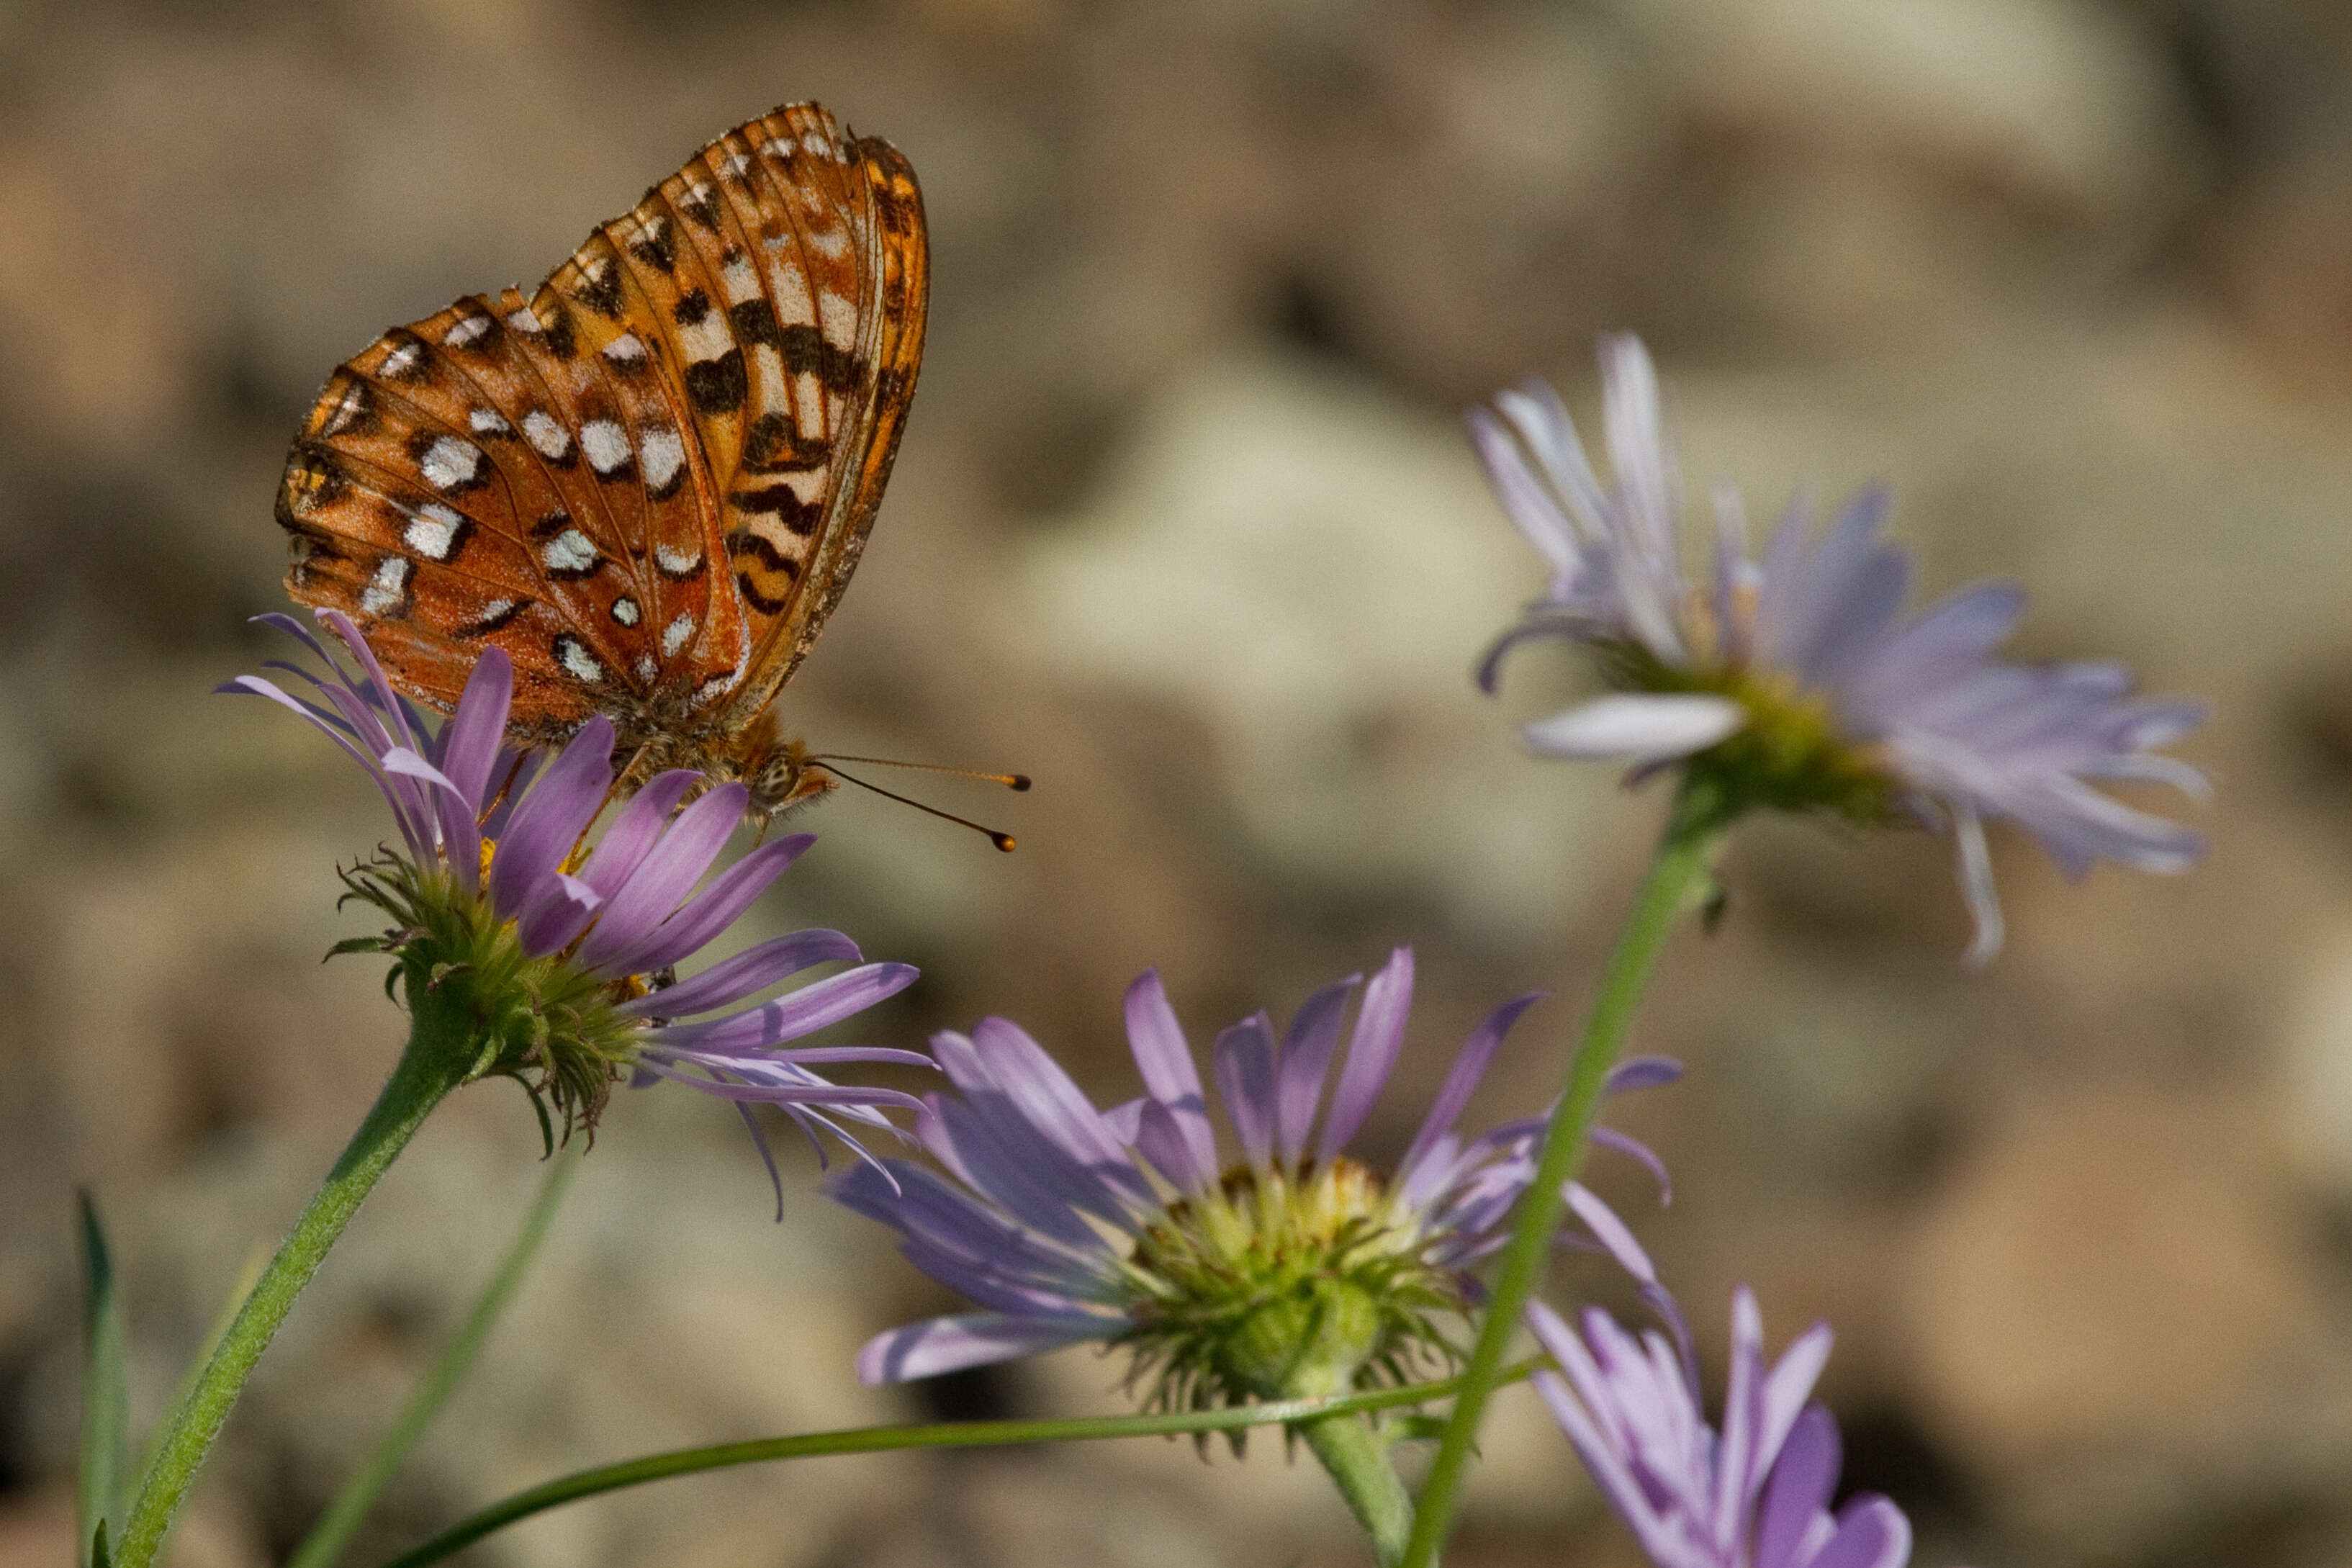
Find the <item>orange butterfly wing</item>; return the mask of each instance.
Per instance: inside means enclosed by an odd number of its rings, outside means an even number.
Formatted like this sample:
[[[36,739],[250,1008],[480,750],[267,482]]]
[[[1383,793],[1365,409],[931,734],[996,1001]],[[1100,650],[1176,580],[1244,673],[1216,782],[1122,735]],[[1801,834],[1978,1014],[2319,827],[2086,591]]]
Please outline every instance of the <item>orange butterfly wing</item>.
[[[518,671],[511,730],[519,738],[556,740],[598,710],[612,716],[625,745],[656,744],[683,765],[706,765],[739,746],[811,645],[848,582],[887,479],[920,362],[929,268],[920,199],[910,168],[885,142],[845,139],[822,108],[791,105],[730,132],[590,237],[531,297],[472,298],[382,339],[331,377],[290,454],[277,512],[293,544],[289,593],[352,614],[395,681],[435,707],[452,708],[482,647],[502,647]]]

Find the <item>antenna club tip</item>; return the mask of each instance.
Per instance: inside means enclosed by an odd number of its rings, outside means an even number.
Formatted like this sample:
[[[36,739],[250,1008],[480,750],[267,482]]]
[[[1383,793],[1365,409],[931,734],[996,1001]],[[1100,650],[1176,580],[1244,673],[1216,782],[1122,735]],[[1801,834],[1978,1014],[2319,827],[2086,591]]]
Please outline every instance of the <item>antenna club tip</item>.
[[[1013,774],[1008,776],[1007,781],[1010,788],[1015,792],[1026,792],[1031,789],[1033,781],[1028,774]]]
[[[1015,850],[1017,842],[1013,835],[1002,833],[992,833],[990,837],[996,848],[1003,852],[1011,853]]]

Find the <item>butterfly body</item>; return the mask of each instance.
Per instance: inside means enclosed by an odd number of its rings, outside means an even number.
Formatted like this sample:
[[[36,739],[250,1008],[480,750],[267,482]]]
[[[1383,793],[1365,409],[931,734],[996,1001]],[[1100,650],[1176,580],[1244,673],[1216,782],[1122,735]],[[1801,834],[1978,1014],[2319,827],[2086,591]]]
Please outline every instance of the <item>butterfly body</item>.
[[[921,196],[904,158],[883,141],[847,137],[817,105],[781,108],[716,140],[628,212],[603,225],[530,295],[473,296],[383,337],[332,374],[289,454],[276,515],[291,538],[290,595],[352,616],[393,681],[429,706],[450,710],[483,647],[503,647],[517,674],[509,736],[521,742],[557,742],[600,711],[613,721],[629,784],[672,766],[750,784],[761,817],[830,786],[779,727],[772,707],[847,584],[888,476],[919,364],[929,284]]]

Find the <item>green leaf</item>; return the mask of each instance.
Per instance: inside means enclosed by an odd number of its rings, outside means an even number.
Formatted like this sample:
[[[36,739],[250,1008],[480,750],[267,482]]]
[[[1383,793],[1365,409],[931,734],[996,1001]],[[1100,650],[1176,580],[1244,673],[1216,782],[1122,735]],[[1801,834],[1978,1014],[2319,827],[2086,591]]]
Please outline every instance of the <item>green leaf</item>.
[[[543,1158],[552,1158],[556,1152],[556,1143],[549,1110],[541,1093],[535,1088],[519,1078],[515,1080],[523,1087],[536,1113],[542,1136],[544,1147]]]
[[[128,1401],[124,1315],[110,1251],[93,1200],[87,1189],[79,1194],[86,1290],[84,1320],[84,1395],[79,1486],[79,1534],[92,1542],[92,1568],[104,1568],[110,1559],[106,1545],[108,1519],[120,1519],[128,1476]]]

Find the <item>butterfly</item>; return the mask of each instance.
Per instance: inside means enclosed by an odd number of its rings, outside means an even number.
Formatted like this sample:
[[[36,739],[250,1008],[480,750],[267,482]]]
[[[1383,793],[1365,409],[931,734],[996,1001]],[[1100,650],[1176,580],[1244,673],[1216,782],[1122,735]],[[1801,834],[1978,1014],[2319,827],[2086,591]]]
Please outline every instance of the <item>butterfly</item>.
[[[525,745],[559,742],[599,712],[614,724],[625,786],[679,766],[746,784],[759,822],[833,786],[770,710],[847,585],[891,468],[919,370],[928,300],[928,248],[920,195],[910,165],[888,142],[848,135],[814,102],[783,106],[713,141],[626,213],[602,225],[530,295],[467,296],[431,317],[392,330],[333,372],[292,446],[275,510],[292,548],[286,588],[298,602],[350,614],[394,684],[432,708],[452,710],[482,649],[503,648],[516,672],[509,738]]]

